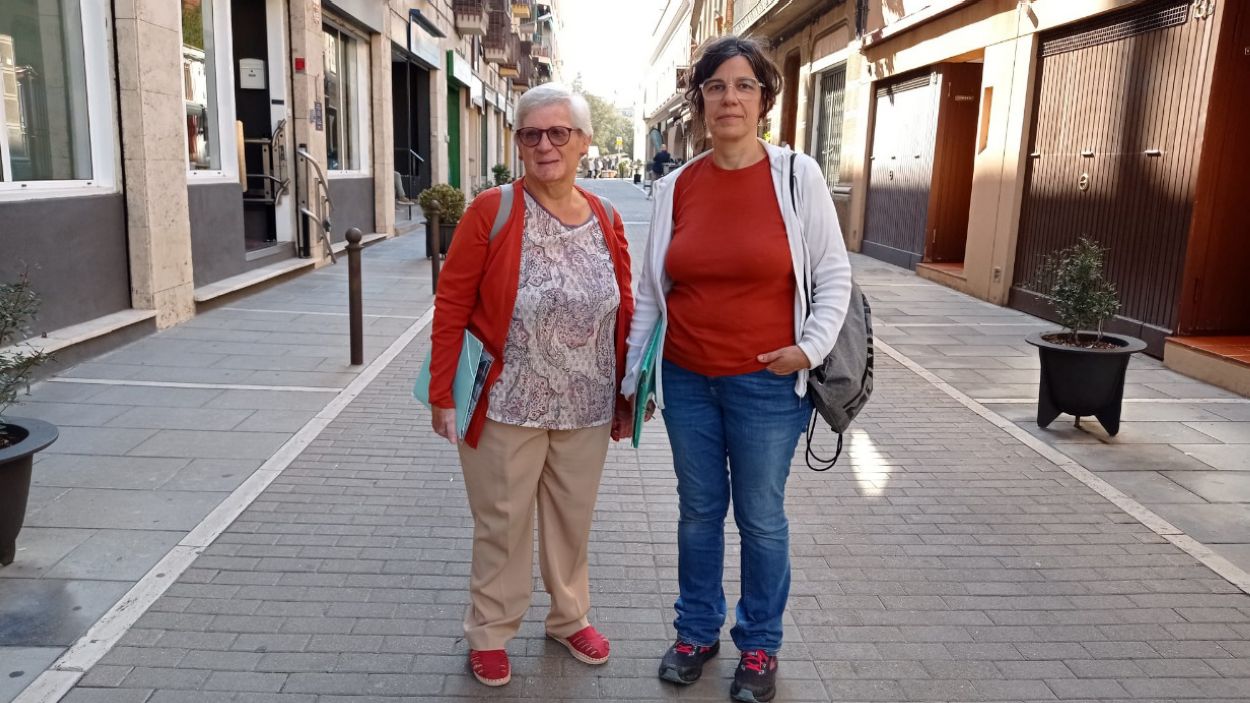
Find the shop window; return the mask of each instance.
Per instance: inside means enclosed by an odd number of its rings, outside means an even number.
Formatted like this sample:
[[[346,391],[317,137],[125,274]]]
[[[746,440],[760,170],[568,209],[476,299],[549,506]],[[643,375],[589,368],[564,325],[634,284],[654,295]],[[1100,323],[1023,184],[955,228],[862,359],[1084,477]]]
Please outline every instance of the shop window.
[[[214,19],[214,0],[182,0],[182,65],[188,161],[190,170],[221,170],[221,147],[218,123],[218,100]]]
[[[0,182],[89,181],[94,176],[90,108],[88,103],[87,64],[84,52],[84,25],[83,19],[84,5],[88,12],[98,11],[97,3],[75,0],[3,0],[0,4],[0,172]],[[96,42],[107,41],[101,26]],[[111,119],[106,118],[104,128],[111,128]]]
[[[328,169],[333,170],[358,170],[362,168],[361,140],[359,135],[364,121],[361,107],[362,89],[362,71],[368,61],[364,53],[364,43],[355,36],[332,25],[325,25],[323,29],[324,47],[324,62],[325,126]]]

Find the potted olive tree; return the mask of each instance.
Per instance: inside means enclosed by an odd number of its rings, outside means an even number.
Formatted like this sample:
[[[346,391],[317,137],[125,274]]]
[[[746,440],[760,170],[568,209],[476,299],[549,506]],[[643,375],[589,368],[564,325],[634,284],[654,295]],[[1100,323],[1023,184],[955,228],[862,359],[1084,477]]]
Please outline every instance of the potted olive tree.
[[[28,278],[24,274],[16,283],[0,285],[0,567],[12,563],[16,553],[16,540],[24,521],[34,455],[57,439],[58,432],[55,426],[39,420],[14,417],[6,414],[7,409],[16,402],[18,392],[27,385],[34,369],[50,359],[49,355],[27,344],[8,345],[29,335],[28,323],[37,310],[39,299],[30,288]]]
[[[1048,257],[1039,274],[1040,280],[1050,280],[1049,297],[1064,331],[1033,332],[1026,341],[1038,348],[1041,368],[1037,420],[1039,427],[1047,427],[1061,412],[1075,416],[1078,425],[1082,416],[1094,416],[1111,437],[1118,433],[1126,372],[1131,355],[1145,348],[1144,341],[1132,337],[1107,333],[1103,329],[1104,323],[1118,312],[1120,306],[1115,286],[1104,278],[1104,250],[1084,236],[1079,242]]]
[[[448,184],[440,183],[423,190],[418,196],[418,201],[427,219],[432,220],[437,216],[439,223],[439,252],[444,255],[447,253],[456,225],[463,215],[466,203],[463,192]]]

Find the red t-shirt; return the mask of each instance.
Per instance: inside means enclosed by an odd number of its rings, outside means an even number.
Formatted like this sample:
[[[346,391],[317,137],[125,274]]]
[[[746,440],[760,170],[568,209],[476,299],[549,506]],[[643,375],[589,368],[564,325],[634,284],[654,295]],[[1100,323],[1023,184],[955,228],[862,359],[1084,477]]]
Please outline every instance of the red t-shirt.
[[[710,155],[688,166],[675,183],[673,237],[664,262],[673,286],[667,295],[668,323],[663,356],[681,367],[708,376],[736,375],[758,371],[766,366],[757,360],[757,355],[795,344],[794,319],[795,281],[789,246],[767,158],[740,170],[726,170],[715,165]]]

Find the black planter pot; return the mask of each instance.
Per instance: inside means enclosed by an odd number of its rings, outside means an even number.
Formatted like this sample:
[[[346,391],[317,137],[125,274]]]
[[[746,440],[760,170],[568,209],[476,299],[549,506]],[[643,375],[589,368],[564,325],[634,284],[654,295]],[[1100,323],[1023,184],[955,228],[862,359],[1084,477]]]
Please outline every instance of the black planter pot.
[[[445,256],[448,252],[457,223],[440,223],[438,235],[439,241],[438,249],[440,253]],[[431,227],[427,226],[427,251],[431,253],[434,249],[429,239]]]
[[[1045,428],[1062,412],[1078,417],[1093,415],[1111,436],[1118,434],[1126,371],[1131,355],[1144,349],[1146,342],[1132,337],[1103,333],[1103,340],[1116,346],[1109,349],[1093,349],[1069,346],[1048,341],[1042,337],[1053,335],[1054,331],[1032,333],[1025,340],[1038,348],[1041,368],[1037,420],[1039,426]],[[1092,338],[1094,333],[1081,333],[1080,338]]]
[[[12,563],[16,553],[16,538],[22,527],[24,521],[34,455],[54,442],[59,437],[56,426],[43,421],[32,419],[8,417],[0,427],[8,432],[25,436],[18,443],[0,450],[0,567]]]

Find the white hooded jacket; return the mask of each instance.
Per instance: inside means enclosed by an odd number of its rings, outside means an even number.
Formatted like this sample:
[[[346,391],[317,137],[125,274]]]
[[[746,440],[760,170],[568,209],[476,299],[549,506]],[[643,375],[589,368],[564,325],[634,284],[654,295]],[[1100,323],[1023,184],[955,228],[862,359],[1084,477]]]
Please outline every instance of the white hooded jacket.
[[[795,338],[813,368],[820,365],[834,346],[848,310],[852,283],[851,266],[831,196],[817,161],[800,153],[793,159],[796,183],[793,208],[791,204],[790,166],[792,150],[771,145],[761,140],[770,162],[774,190],[787,234],[796,285],[794,308]],[[712,153],[706,152],[653,184],[654,203],[649,237],[637,286],[635,310],[629,335],[625,374],[621,393],[628,398],[635,395],[643,350],[656,324],[667,325],[666,296],[672,285],[664,266],[673,231],[674,184],[689,164]],[[656,401],[659,408],[664,408],[661,372],[664,342],[661,338],[656,365]],[[800,397],[806,394],[808,370],[801,370],[794,390]],[[809,313],[806,289],[809,280],[815,282]]]

